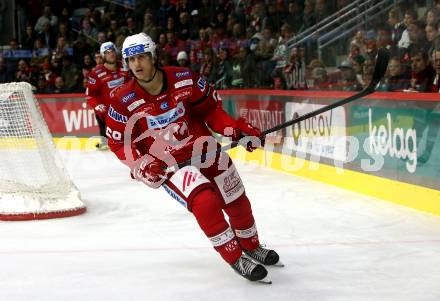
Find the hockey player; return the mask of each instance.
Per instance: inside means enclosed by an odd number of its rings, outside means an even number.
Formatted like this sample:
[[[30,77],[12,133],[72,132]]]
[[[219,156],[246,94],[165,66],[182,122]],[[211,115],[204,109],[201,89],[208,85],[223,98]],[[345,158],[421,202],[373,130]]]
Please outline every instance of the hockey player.
[[[242,119],[235,120],[223,110],[217,92],[202,78],[196,77],[189,69],[178,67],[167,67],[159,68],[156,63],[155,44],[148,35],[141,33],[126,38],[123,44],[122,55],[134,77],[118,89],[109,107],[106,121],[107,127],[106,131],[110,148],[118,158],[131,168],[132,177],[154,188],[162,187],[175,199],[193,213],[199,225],[223,259],[244,277],[252,281],[266,281],[267,271],[263,265],[276,265],[280,258],[275,251],[264,248],[260,245],[252,210],[242,182],[229,156],[223,153],[214,158],[212,164],[189,165],[167,175],[165,168],[176,162],[181,162],[200,152],[198,145],[211,142],[213,138],[209,129],[238,140],[241,135],[260,136],[260,130],[247,123]],[[252,151],[256,148],[248,144],[248,150]],[[229,216],[229,224],[225,218],[223,212]]]
[[[105,121],[107,114],[109,100],[112,95],[119,86],[128,81],[128,73],[118,61],[116,46],[111,42],[106,42],[100,45],[100,53],[104,63],[103,64],[99,64],[90,72],[86,91],[86,99],[89,106],[94,109],[98,124],[100,129],[101,143],[98,143],[96,147],[101,150],[108,149],[106,136],[105,133]]]

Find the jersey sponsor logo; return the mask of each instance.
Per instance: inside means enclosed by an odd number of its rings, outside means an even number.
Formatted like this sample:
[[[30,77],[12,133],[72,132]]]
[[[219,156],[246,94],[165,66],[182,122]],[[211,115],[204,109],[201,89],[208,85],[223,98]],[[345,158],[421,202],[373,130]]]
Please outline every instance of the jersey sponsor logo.
[[[160,104],[160,108],[163,110],[167,110],[169,107],[169,103],[166,101],[165,101]]]
[[[105,53],[105,51],[110,50],[115,50],[115,46],[114,48],[113,44],[105,44],[107,45],[102,45],[104,46],[102,50],[104,50],[101,52]]]
[[[236,240],[232,240],[230,241],[225,245],[225,249],[226,251],[231,253],[235,251],[239,246],[238,247],[238,242]]]
[[[114,109],[112,106],[110,106],[108,112],[108,116],[114,120],[121,123],[127,123],[128,120],[127,116],[121,114],[115,110]]]
[[[193,80],[191,79],[185,79],[187,80],[183,80],[175,83],[174,86],[176,88],[178,88],[191,85],[193,84]]]
[[[181,204],[186,208],[188,208],[188,204],[187,203],[180,195],[173,191],[170,187],[165,184],[162,184],[162,186],[165,190],[170,196]]]
[[[96,84],[96,79],[89,77],[88,82],[90,84]]]
[[[115,88],[110,90],[109,95],[111,98],[115,96],[116,92],[118,91],[120,86],[119,86]]]
[[[129,112],[131,112],[137,108],[141,105],[145,103],[145,100],[144,99],[140,99],[130,104],[127,108]]]
[[[215,181],[224,199],[226,204],[228,204],[234,201],[244,193],[244,186],[236,170],[234,165],[231,165],[228,169],[221,174],[214,178]]]
[[[186,190],[191,189],[191,185],[192,187],[194,183],[200,179],[202,179],[205,177],[199,172],[184,171],[183,180],[181,184],[181,188],[183,192],[188,191]]]
[[[177,72],[175,73],[175,77],[178,78],[186,77],[190,76],[190,72],[188,71],[183,71],[181,72]]]
[[[168,95],[164,94],[159,96],[155,99],[158,101],[166,97]]]
[[[122,76],[121,78],[107,82],[107,86],[111,89],[119,86],[123,84],[124,83],[124,79]]]
[[[125,50],[124,48],[124,53],[126,57],[128,57],[143,53],[145,52],[144,49],[144,45],[140,44],[135,44],[135,45],[128,47]]]
[[[201,91],[204,91],[206,87],[206,80],[202,78],[199,78],[198,82],[197,80],[197,85]]]
[[[147,116],[147,120],[148,126],[151,129],[162,128],[175,121],[179,118],[185,115],[185,108],[182,102],[178,102],[180,103],[174,108],[162,114],[155,116],[151,115]]]
[[[209,238],[214,247],[218,247],[224,245],[229,242],[233,241],[237,241],[233,239],[235,236],[233,231],[230,227],[223,232],[215,236]]]
[[[125,95],[121,97],[121,102],[123,103],[127,103],[132,100],[137,96],[135,92],[131,92],[131,93]]]
[[[102,73],[98,73],[97,76],[99,78],[100,78],[106,75],[106,72],[100,72]]]
[[[241,230],[236,229],[235,232],[237,237],[242,238],[250,238],[256,235],[257,233],[257,229],[255,223],[251,227],[247,229]]]
[[[192,89],[190,88],[187,88],[180,90],[174,93],[173,96],[176,101],[177,101],[182,98],[185,98],[191,96],[192,92]]]
[[[171,183],[176,186],[185,197],[188,198],[192,191],[201,185],[210,182],[196,167],[192,166],[185,166],[176,172],[170,179]]]
[[[155,110],[155,108],[154,104],[150,103],[145,105],[142,108],[142,112],[144,112],[150,114],[150,112]]]

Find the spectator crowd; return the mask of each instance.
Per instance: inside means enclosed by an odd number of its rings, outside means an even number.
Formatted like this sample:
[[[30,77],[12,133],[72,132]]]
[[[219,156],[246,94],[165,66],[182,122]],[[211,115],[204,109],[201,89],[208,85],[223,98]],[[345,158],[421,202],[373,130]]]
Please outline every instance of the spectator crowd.
[[[204,76],[219,89],[246,88],[341,90],[353,91],[362,89],[371,79],[374,63],[374,58],[378,48],[385,47],[391,51],[392,56],[386,76],[379,88],[384,91],[403,91],[438,92],[440,65],[440,0],[428,1],[433,5],[427,8],[427,1],[403,1],[387,12],[387,18],[380,20],[371,28],[359,28],[342,49],[346,53],[337,53],[344,58],[334,66],[326,66],[318,57],[312,43],[289,48],[288,42],[308,28],[330,16],[349,4],[350,0],[296,0],[292,1],[276,0],[199,0],[162,0],[157,4],[150,7],[146,4],[134,7],[116,4],[112,1],[25,1],[23,17],[17,21],[24,24],[24,32],[0,49],[0,82],[27,81],[33,85],[37,93],[59,93],[84,92],[89,72],[97,64],[103,63],[99,51],[100,44],[111,40],[120,49],[126,36],[145,31],[157,44],[159,66],[175,65],[188,67]]]

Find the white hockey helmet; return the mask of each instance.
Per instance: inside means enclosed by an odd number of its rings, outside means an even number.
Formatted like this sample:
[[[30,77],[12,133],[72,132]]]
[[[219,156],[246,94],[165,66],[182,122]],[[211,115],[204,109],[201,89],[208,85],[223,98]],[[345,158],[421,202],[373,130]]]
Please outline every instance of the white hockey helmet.
[[[188,56],[186,52],[184,51],[180,51],[177,56],[177,61],[182,60],[188,60]]]
[[[129,36],[124,40],[122,48],[122,55],[125,62],[129,57],[144,53],[150,53],[154,59],[155,55],[156,45],[150,37],[144,33],[141,33]]]
[[[100,52],[101,56],[104,56],[105,52],[105,51],[110,50],[115,50],[113,51],[117,52],[117,49],[114,43],[109,41],[110,42],[105,42],[101,44],[100,48]]]

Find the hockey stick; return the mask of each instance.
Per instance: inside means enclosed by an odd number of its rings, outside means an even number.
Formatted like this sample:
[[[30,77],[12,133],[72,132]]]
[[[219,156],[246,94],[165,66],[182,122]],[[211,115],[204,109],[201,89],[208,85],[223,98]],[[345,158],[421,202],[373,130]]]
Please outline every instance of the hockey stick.
[[[295,124],[314,116],[359,99],[374,92],[377,85],[383,77],[387,69],[390,54],[388,50],[384,48],[378,50],[376,62],[372,79],[368,86],[365,89],[358,93],[349,97],[326,106],[303,115],[299,117],[273,127],[262,132],[259,138],[264,141],[266,135]],[[240,139],[240,141],[235,141],[230,144],[201,155],[195,156],[177,164],[177,170],[192,163],[199,163],[205,160],[206,158],[211,157],[225,151],[236,147],[239,145],[245,145],[249,142],[249,138],[247,139]],[[176,170],[174,165],[172,169]]]

